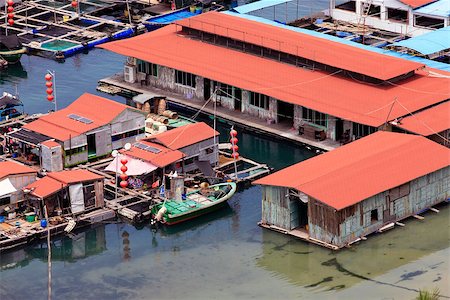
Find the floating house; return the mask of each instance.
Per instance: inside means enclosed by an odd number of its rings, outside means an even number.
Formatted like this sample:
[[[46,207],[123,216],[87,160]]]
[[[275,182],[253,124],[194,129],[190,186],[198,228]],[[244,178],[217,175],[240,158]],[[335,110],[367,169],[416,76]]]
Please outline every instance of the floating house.
[[[41,117],[34,121],[23,126],[20,130],[11,132],[7,136],[11,144],[16,145],[16,151],[26,155],[33,149],[40,148],[41,167],[50,171],[58,171],[65,167],[74,166],[89,160],[109,155],[113,149],[118,149],[123,147],[125,143],[132,142],[144,137],[145,113],[129,106],[91,94],[85,93],[71,104],[65,108]]]
[[[128,89],[158,89],[158,93],[164,90],[196,103],[203,103],[211,98],[234,115],[239,114],[244,125],[248,116],[262,119],[268,128],[272,123],[287,124],[287,128],[294,128],[303,136],[312,140],[328,139],[340,142],[345,135],[353,140],[370,134],[385,126],[387,122],[444,101],[450,97],[448,76],[432,77],[426,72],[424,64],[393,57],[345,44],[333,42],[317,33],[312,35],[247,19],[238,14],[209,12],[195,17],[178,21],[161,29],[123,41],[117,41],[105,44],[99,47],[127,56],[123,78],[114,82]],[[147,78],[145,87],[136,78]]]
[[[10,207],[8,211],[13,212],[15,207],[16,209],[20,202],[24,202],[24,195],[22,188],[31,183],[36,181],[37,171],[34,169],[15,162],[9,161],[0,161],[0,212],[4,211],[6,207]]]
[[[194,171],[200,169],[202,172],[210,174],[211,168],[217,166],[218,162],[218,137],[219,133],[202,121],[180,127],[152,136],[146,140],[162,145],[172,150],[177,150],[183,153],[183,159],[176,167],[176,171],[185,173]]]
[[[24,189],[27,193],[27,199],[31,202],[37,203],[37,208],[40,208],[40,205],[46,205],[49,217],[55,216],[74,215],[91,211],[104,206],[103,187],[103,183],[104,177],[86,170],[79,169],[75,170],[68,170],[57,172],[50,172],[44,177],[26,186]],[[45,217],[42,213],[40,217]]]
[[[304,240],[334,249],[340,248],[362,239],[369,234],[394,226],[395,222],[419,213],[450,198],[450,169],[449,164],[450,150],[426,138],[414,135],[380,131],[367,137],[329,152],[294,165],[258,180],[253,183],[262,185],[262,215],[261,226],[296,236]]]
[[[345,21],[361,27],[367,25],[375,28],[398,33],[408,36],[419,36],[437,29],[450,26],[450,8],[448,0],[386,0],[382,1],[378,0],[352,0],[336,5],[336,0],[330,0],[330,16],[336,21]]]

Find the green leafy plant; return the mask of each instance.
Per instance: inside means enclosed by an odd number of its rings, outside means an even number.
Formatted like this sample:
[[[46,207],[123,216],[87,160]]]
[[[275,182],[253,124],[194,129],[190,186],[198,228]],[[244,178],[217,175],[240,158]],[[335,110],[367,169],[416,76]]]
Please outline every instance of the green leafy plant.
[[[440,297],[440,292],[439,288],[436,288],[431,291],[425,290],[419,290],[419,295],[415,298],[418,300],[438,300]]]

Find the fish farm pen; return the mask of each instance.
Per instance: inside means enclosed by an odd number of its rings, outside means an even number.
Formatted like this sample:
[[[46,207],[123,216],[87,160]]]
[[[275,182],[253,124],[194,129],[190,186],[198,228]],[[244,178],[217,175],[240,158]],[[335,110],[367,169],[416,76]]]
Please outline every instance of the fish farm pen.
[[[136,16],[131,17],[126,13],[127,7],[125,2],[112,2],[97,0],[89,0],[81,2],[32,0],[14,4],[13,24],[8,23],[5,15],[10,13],[5,10],[0,10],[0,29],[2,34],[18,36],[20,41],[34,54],[49,57],[63,58],[92,48],[96,45],[116,39],[126,38],[141,30],[145,30],[144,26],[140,27],[132,23]],[[136,11],[145,8],[144,4],[133,2],[130,6],[130,11]]]

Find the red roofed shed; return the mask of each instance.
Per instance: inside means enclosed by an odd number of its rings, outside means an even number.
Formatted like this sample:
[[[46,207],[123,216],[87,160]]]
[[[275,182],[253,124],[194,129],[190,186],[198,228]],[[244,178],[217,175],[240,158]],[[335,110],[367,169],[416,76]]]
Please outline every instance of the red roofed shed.
[[[378,132],[332,151],[299,163],[258,180],[254,183],[263,185],[263,212],[262,223],[272,224],[288,231],[296,229],[307,232],[308,236],[335,246],[341,247],[388,224],[409,216],[449,198],[449,191],[445,188],[450,182],[449,164],[450,160],[450,150],[421,136],[387,132]],[[273,211],[287,209],[287,216],[294,214],[296,218],[287,219],[274,216]]]

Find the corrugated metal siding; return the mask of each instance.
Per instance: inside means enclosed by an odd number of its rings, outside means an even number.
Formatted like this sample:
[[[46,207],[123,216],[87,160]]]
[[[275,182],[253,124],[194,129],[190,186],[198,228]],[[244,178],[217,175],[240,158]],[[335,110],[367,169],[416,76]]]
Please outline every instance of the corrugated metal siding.
[[[274,225],[283,229],[290,230],[290,220],[289,201],[288,192],[287,188],[282,187],[266,186],[262,186],[263,195],[262,204],[262,222],[266,224]]]
[[[56,171],[60,171],[63,169],[62,160],[63,157],[62,148],[60,147],[49,148],[45,146],[41,146],[41,163],[42,163],[41,167],[51,172]]]
[[[450,195],[450,167],[447,167],[414,180],[406,184],[378,194],[363,201],[358,204],[335,213],[330,213],[327,209],[320,207],[314,199],[310,199],[310,207],[309,222],[310,236],[325,242],[341,246],[355,240],[360,237],[376,231],[384,225],[404,218],[417,213],[438,203],[446,200]],[[373,209],[377,211],[378,220],[372,219],[372,213]],[[337,220],[337,225],[333,221],[331,215],[335,215]]]
[[[24,194],[22,190],[22,188],[30,184],[35,181],[36,181],[36,175],[34,174],[29,174],[31,175],[25,174],[27,175],[14,175],[8,176],[8,178],[13,186],[16,188],[17,192],[11,194],[10,198],[10,202],[12,203],[16,203],[24,200]]]

